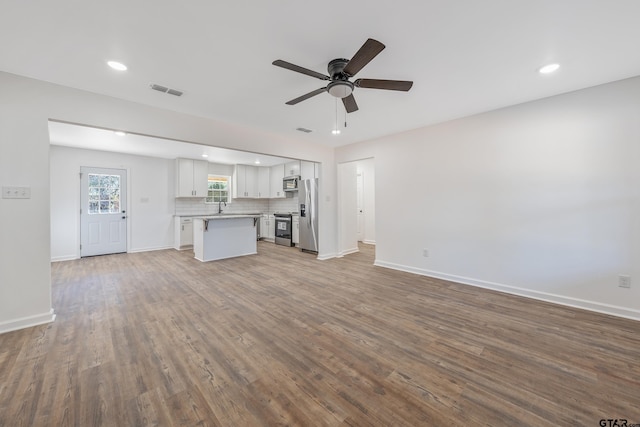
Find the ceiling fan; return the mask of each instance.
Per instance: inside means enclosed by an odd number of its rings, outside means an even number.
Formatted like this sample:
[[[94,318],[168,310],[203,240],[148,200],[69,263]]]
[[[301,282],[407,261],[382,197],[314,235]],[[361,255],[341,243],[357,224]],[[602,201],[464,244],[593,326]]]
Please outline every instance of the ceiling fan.
[[[330,61],[327,68],[329,76],[308,69],[282,60],[276,60],[271,64],[320,79],[329,81],[328,85],[286,102],[287,105],[293,105],[326,91],[334,97],[341,98],[347,112],[350,113],[358,110],[358,106],[353,95],[353,91],[355,87],[374,89],[380,89],[402,91],[408,91],[414,85],[412,81],[385,80],[375,79],[358,79],[352,82],[348,80],[355,75],[384,49],[385,45],[375,39],[368,39],[350,60],[341,58]]]

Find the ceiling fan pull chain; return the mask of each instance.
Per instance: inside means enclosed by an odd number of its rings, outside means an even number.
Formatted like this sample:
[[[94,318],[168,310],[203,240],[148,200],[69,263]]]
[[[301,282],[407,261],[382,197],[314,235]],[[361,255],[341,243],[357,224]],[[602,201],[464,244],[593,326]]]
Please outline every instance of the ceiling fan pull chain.
[[[335,126],[336,134],[340,133],[339,132],[338,113],[338,98],[335,98]]]

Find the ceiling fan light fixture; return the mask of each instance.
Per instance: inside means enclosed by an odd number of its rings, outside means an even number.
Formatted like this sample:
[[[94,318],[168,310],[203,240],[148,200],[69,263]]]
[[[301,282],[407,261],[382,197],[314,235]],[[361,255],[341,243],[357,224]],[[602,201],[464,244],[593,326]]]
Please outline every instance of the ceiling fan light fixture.
[[[343,98],[347,97],[352,94],[354,86],[352,82],[342,80],[338,80],[330,83],[327,87],[327,91],[333,96],[337,98]]]

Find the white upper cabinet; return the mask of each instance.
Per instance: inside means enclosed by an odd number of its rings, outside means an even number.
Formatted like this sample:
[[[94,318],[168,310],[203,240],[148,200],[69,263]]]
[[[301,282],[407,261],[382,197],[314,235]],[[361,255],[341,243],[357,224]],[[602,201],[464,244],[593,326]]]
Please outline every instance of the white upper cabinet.
[[[233,198],[250,198],[254,192],[257,194],[257,173],[254,171],[252,166],[242,165],[236,165],[234,169],[233,180]]]
[[[314,162],[302,161],[300,163],[300,171],[301,179],[303,180],[317,178],[316,165],[318,165]]]
[[[258,198],[270,198],[270,168],[266,167],[258,167],[258,177],[257,181],[258,191]]]
[[[284,198],[287,196],[283,190],[283,179],[285,175],[285,164],[275,165],[270,168],[270,198]]]
[[[251,166],[245,166],[245,188],[247,195],[246,197],[251,198],[258,198],[258,168]]]
[[[295,176],[300,175],[300,161],[293,161],[285,164],[285,176]]]
[[[270,168],[266,167],[258,167],[247,165],[236,165],[234,169],[233,180],[233,198],[269,198]]]
[[[208,162],[206,161],[187,159],[176,159],[176,197],[206,197],[208,189]]]

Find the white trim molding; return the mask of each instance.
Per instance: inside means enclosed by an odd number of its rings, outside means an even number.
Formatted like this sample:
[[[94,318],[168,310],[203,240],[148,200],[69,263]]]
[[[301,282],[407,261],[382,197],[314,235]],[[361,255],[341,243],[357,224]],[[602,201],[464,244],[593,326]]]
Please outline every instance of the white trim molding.
[[[335,253],[328,253],[326,254],[318,254],[317,259],[322,261],[340,257],[341,256]]]
[[[453,282],[497,291],[557,304],[601,313],[634,320],[640,321],[640,311],[593,301],[586,300],[559,295],[549,293],[530,290],[507,285],[454,275],[397,264],[376,259],[374,265],[382,267]]]
[[[32,316],[16,319],[4,322],[0,324],[0,334],[13,331],[31,327],[44,324],[53,322],[56,316],[52,308],[49,312]]]
[[[359,252],[359,248],[357,247],[353,248],[352,248],[340,251],[338,257],[342,257],[346,255]]]
[[[129,253],[138,253],[147,252],[158,251],[162,250],[175,249],[173,245],[169,246],[152,247],[142,248],[130,249],[126,252]],[[189,248],[187,249],[191,249],[193,248]]]
[[[67,261],[76,260],[80,258],[78,255],[67,255],[63,256],[52,257],[50,262],[58,262]]]

